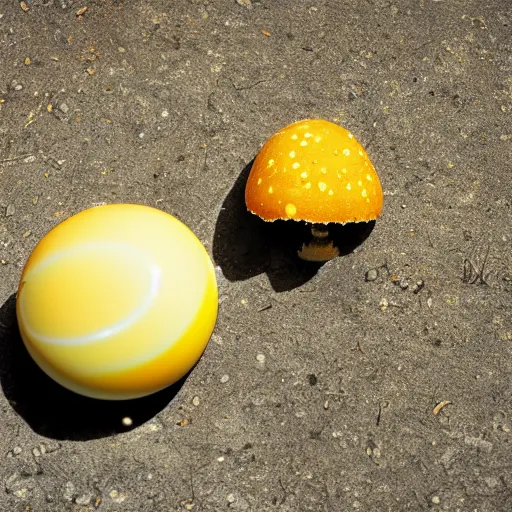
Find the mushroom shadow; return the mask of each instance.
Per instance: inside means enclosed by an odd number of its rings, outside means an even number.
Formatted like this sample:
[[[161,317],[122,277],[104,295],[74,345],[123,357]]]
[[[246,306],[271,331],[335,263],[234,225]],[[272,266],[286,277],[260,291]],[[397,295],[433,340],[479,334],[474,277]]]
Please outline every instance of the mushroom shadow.
[[[15,294],[12,294],[0,309],[0,381],[5,396],[13,408],[37,434],[58,440],[68,440],[83,441],[105,437],[134,429],[152,418],[169,405],[181,388],[187,376],[183,378],[172,386],[146,397],[130,400],[113,401],[92,399],[67,390],[45,374],[33,360],[27,351],[19,333],[15,309]],[[126,416],[132,420],[132,424],[126,427],[122,421]]]
[[[303,243],[309,243],[312,239],[311,224],[290,220],[280,220],[268,223],[247,210],[245,200],[245,187],[254,159],[242,171],[224,200],[216,224],[213,243],[213,259],[222,270],[224,276],[230,281],[245,280],[265,272],[273,289],[277,292],[288,291],[303,285],[316,275],[324,263],[311,262],[302,260],[297,256],[297,251],[301,248]],[[369,236],[375,225],[375,221],[364,223],[352,223],[344,225],[328,224],[330,236],[342,256],[349,254]]]

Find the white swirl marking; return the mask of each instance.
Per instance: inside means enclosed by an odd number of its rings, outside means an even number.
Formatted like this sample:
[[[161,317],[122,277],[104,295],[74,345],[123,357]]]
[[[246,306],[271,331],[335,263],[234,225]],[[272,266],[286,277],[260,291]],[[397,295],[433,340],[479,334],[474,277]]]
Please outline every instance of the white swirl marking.
[[[124,255],[128,252],[136,259],[140,261],[140,268],[148,271],[149,285],[145,295],[135,309],[128,313],[126,317],[117,322],[91,333],[79,336],[62,338],[42,335],[25,320],[25,329],[30,336],[40,342],[65,346],[80,345],[100,341],[127,329],[145,315],[151,307],[159,292],[161,277],[161,270],[155,263],[150,261],[149,256],[131,245],[107,242],[94,242],[74,247],[70,249],[56,253],[28,271],[25,281],[32,275],[39,273],[54,262],[79,253],[100,251],[119,252]],[[22,288],[20,295],[20,305],[23,316],[26,320]]]

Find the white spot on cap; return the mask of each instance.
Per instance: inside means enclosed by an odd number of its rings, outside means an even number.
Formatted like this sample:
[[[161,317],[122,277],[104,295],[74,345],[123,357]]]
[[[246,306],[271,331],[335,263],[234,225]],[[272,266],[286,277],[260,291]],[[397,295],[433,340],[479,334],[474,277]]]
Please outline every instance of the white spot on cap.
[[[315,142],[319,143],[322,139],[320,136],[318,136],[314,138]]]
[[[337,149],[336,148],[333,152],[336,157],[339,153]]]
[[[291,151],[289,154],[290,159],[291,158],[295,158],[296,154],[295,151]]]
[[[299,168],[300,166],[301,165],[297,162],[295,162],[294,164],[293,162],[292,168],[295,169]]]
[[[347,190],[351,190],[351,183],[349,182],[346,187]]]
[[[308,177],[308,173],[305,171],[303,172],[302,172],[300,176],[302,177],[300,178],[306,179]]]
[[[291,137],[292,140],[297,140],[298,138],[297,134],[293,134]]]
[[[358,182],[358,186],[362,186],[362,182],[360,179]]]
[[[334,193],[332,189],[330,189],[328,193],[331,197]]]
[[[306,138],[310,138],[312,135],[312,134],[308,132],[304,134],[305,139]]]
[[[368,174],[367,173],[366,178],[368,181],[372,181],[372,178],[370,174]]]
[[[294,204],[290,203],[286,205],[285,210],[287,216],[289,217],[293,217],[297,212],[296,206]]]
[[[366,189],[363,189],[361,193],[362,196],[365,197],[367,196],[367,192]]]
[[[348,133],[348,136],[351,140],[353,138],[353,134],[352,133]]]
[[[347,173],[347,169],[346,168],[342,168],[342,173],[345,173],[343,174]]]
[[[345,156],[349,156],[350,155],[350,151],[349,149],[345,149],[344,148],[343,153]]]
[[[320,170],[322,174],[327,174],[327,169],[324,167],[323,166]]]
[[[259,178],[257,182],[257,185],[260,185],[262,182],[262,178]]]
[[[271,194],[273,193],[273,188],[271,185],[268,189],[268,193]]]
[[[360,149],[359,151],[359,155],[362,156],[363,156],[363,153]]]
[[[301,140],[300,146],[303,146],[304,147],[308,145],[307,141],[303,140],[302,142]]]
[[[326,183],[322,182],[320,182],[319,181],[318,186],[320,190],[320,191],[324,192],[325,191],[327,187]]]
[[[272,167],[273,166],[275,162],[274,159],[270,159],[268,162],[268,167]]]
[[[303,186],[303,188],[308,189],[312,188],[311,187],[311,183],[309,182],[307,183]]]

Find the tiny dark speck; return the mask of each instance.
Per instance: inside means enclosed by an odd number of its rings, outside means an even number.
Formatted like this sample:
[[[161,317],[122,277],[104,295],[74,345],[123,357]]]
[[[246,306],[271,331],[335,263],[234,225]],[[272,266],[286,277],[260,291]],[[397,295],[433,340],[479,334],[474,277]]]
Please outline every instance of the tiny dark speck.
[[[312,386],[314,386],[317,384],[318,380],[317,376],[314,374],[309,374],[308,377],[309,384]]]

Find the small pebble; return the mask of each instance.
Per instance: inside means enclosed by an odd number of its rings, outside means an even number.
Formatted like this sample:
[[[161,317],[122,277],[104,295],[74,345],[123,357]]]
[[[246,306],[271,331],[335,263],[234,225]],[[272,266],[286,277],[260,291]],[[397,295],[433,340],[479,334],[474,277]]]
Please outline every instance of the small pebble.
[[[32,452],[34,456],[34,457],[38,457],[41,456],[41,453],[39,449],[38,448],[34,448],[32,451]]]
[[[326,411],[329,407],[329,402],[330,401],[326,400],[323,405],[323,406]]]
[[[199,407],[200,402],[200,398],[198,396],[194,396],[192,400],[192,404],[197,407],[198,405]]]
[[[221,377],[220,382],[223,383],[223,384],[228,382],[230,377],[228,377],[230,376],[226,374]]]
[[[75,487],[73,483],[69,481],[65,484],[65,487],[63,497],[68,501],[72,501],[75,491]]]
[[[141,139],[143,139],[145,135],[142,131],[141,133],[138,134],[138,137]]]
[[[23,86],[20,84],[16,84],[18,85],[15,85],[14,89],[17,91],[19,91],[23,89]]]
[[[169,116],[169,112],[167,110],[163,110],[161,114],[161,117],[166,118]]]
[[[6,209],[5,216],[8,217],[14,215],[15,211],[15,208],[13,204],[9,204]]]
[[[133,422],[133,420],[129,417],[123,417],[122,420],[122,424],[127,427],[132,426]]]
[[[374,281],[378,278],[378,271],[375,269],[371,269],[367,271],[365,275],[365,280],[369,282]]]
[[[18,446],[17,446],[13,448],[13,451],[14,455],[18,455],[22,452],[22,448]]]
[[[423,289],[424,285],[424,281],[422,280],[418,280],[411,288],[413,292],[413,293],[417,294],[418,293]]]
[[[59,106],[59,110],[65,114],[69,112],[69,108],[66,103],[61,103]]]
[[[235,498],[233,494],[229,494],[226,498],[229,503],[233,503],[235,500]]]
[[[431,500],[433,504],[439,504],[440,502],[440,498],[437,496],[433,496]]]
[[[386,298],[382,298],[379,303],[379,306],[382,311],[386,311],[389,305],[389,303],[387,299]]]
[[[86,506],[90,504],[92,499],[92,494],[85,494],[81,496],[80,496],[75,499],[75,503],[82,506]]]
[[[403,277],[401,277],[399,281],[399,285],[402,290],[406,290],[409,286],[409,284],[407,278]]]
[[[264,363],[266,359],[265,355],[263,354],[258,354],[256,357],[257,361],[261,363]]]

